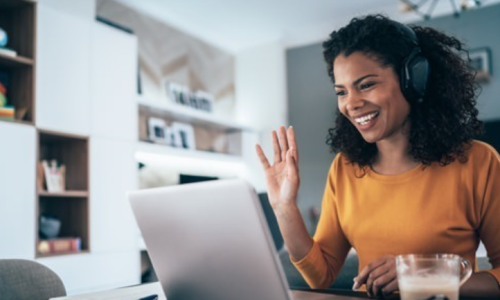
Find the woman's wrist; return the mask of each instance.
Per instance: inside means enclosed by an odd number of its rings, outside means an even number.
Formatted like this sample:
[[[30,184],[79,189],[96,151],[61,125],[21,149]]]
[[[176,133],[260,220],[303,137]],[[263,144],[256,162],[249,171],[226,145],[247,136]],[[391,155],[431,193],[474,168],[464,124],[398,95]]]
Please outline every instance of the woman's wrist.
[[[278,218],[282,217],[288,219],[288,217],[292,216],[292,217],[296,215],[297,213],[301,214],[296,203],[280,203],[273,206],[273,209],[276,216]]]

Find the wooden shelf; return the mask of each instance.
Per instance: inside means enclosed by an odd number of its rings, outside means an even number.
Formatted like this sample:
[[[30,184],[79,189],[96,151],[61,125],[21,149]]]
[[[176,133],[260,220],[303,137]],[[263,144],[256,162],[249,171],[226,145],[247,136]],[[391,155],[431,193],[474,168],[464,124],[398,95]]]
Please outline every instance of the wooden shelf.
[[[175,148],[168,146],[164,145],[145,142],[139,142],[136,149],[137,152],[148,153],[152,154],[169,156],[186,157],[203,160],[223,161],[230,162],[244,162],[240,156],[202,151],[190,150],[179,148]]]
[[[19,56],[12,57],[12,56],[5,55],[1,53],[0,54],[0,66],[5,67],[3,68],[23,67],[29,67],[33,65],[33,60],[25,57]]]
[[[48,197],[56,197],[75,198],[85,198],[89,196],[89,192],[87,191],[69,191],[59,192],[55,193],[46,191],[39,191],[38,194],[39,196]]]
[[[254,131],[251,128],[231,121],[226,120],[216,115],[202,111],[176,104],[173,103],[169,105],[165,100],[165,104],[159,104],[156,102],[142,96],[138,96],[139,110],[145,113],[151,114],[170,119],[195,125],[212,127],[224,131]]]
[[[89,254],[91,252],[88,250],[81,250],[83,251],[75,252],[68,252],[52,254],[37,254],[37,258],[41,258],[56,257],[62,256],[73,255]]]
[[[0,117],[0,121],[5,122],[15,123],[18,124],[27,125],[31,126],[35,124],[31,121],[17,120],[1,119]]]

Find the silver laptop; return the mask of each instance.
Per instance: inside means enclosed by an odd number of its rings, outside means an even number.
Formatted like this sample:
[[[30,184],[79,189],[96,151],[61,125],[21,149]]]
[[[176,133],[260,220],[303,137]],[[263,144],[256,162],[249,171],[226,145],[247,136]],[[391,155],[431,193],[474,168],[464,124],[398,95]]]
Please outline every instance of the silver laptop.
[[[258,198],[253,188],[243,180],[220,180],[214,181],[131,192],[129,198],[137,221],[144,238],[153,266],[168,300],[193,300],[197,299],[212,300],[280,300],[293,299],[290,292]],[[327,297],[315,295],[314,299],[329,299]],[[301,299],[308,298],[301,292]]]

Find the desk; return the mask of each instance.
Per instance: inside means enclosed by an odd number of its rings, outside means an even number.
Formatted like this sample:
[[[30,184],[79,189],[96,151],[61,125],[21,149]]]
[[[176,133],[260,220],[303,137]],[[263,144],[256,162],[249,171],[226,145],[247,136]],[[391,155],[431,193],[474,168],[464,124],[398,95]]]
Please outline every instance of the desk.
[[[153,294],[159,295],[159,300],[167,300],[163,292],[160,284],[157,282],[155,283],[146,284],[135,286],[122,288],[99,292],[73,296],[53,298],[50,300],[135,300]],[[343,295],[335,295],[323,293],[314,293],[300,290],[291,291],[294,300],[354,300],[367,298],[364,293],[346,292],[339,292]]]
[[[155,294],[159,295],[159,300],[166,300],[166,299],[159,282],[146,284],[110,290],[74,296],[53,298],[49,300],[136,300],[142,297]],[[293,300],[350,300],[369,299],[365,292],[356,292],[341,290],[336,291],[326,290],[320,290],[316,292],[312,292],[305,290],[292,290],[291,293],[293,297]],[[398,300],[400,299],[398,295],[394,295],[388,299],[391,300]],[[472,300],[475,298],[468,298],[460,297],[460,300]]]

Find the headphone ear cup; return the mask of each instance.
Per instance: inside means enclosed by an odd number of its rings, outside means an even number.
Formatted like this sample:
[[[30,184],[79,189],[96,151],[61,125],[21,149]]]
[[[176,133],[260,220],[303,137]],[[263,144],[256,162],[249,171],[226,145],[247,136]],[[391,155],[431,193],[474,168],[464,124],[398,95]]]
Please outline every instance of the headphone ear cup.
[[[410,74],[411,79],[409,85],[415,93],[418,98],[422,99],[425,95],[430,71],[429,62],[425,57],[420,54],[418,54],[410,61],[408,66]]]
[[[404,94],[408,101],[416,100],[421,102],[425,95],[430,71],[430,68],[428,60],[420,54],[420,51],[414,51],[408,58],[404,63],[402,72],[401,77],[401,88]]]

